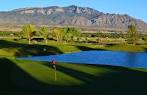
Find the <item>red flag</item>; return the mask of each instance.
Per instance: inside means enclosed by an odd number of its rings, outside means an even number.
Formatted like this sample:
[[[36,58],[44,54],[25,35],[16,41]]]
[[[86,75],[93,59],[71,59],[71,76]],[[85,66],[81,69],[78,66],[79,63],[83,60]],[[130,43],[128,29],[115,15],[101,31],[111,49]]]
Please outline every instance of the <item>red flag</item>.
[[[52,65],[55,65],[56,63],[55,59],[54,61],[53,59],[51,62]]]

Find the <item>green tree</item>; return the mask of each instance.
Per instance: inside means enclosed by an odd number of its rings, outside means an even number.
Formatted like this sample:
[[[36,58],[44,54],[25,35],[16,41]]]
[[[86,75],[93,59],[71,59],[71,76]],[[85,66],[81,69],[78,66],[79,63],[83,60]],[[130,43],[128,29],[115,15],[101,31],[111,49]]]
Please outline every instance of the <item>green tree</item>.
[[[64,28],[64,32],[65,36],[64,34],[64,39],[66,42],[73,41],[74,41],[74,38],[78,39],[78,36],[79,38],[81,34],[80,31],[76,28],[72,28],[66,27],[68,28]]]
[[[52,35],[58,42],[62,42],[63,40],[63,38],[65,34],[64,29],[60,28],[53,28],[52,31]]]
[[[68,28],[64,28],[64,32],[65,34],[63,39],[67,42],[71,41],[72,35],[72,33],[70,33],[70,28],[66,27]]]
[[[62,42],[63,40],[67,42],[72,41],[74,41],[74,39],[78,39],[78,38],[80,35],[81,34],[79,30],[75,28],[71,28],[68,27],[64,28],[56,28],[52,29],[52,35],[58,42]]]
[[[42,28],[41,26],[40,32],[44,39],[46,44],[47,44],[48,40],[47,42],[49,31],[48,27],[43,26]]]
[[[130,43],[136,45],[136,43],[139,37],[139,33],[138,33],[136,25],[132,25],[134,24],[128,26],[128,43]]]
[[[143,35],[143,39],[145,42],[146,45],[147,43],[147,35],[145,34]]]
[[[35,27],[34,26],[30,24],[27,24],[22,27],[22,32],[24,33],[22,33],[24,37],[26,35],[29,41],[29,44],[31,44],[31,40],[35,32]]]

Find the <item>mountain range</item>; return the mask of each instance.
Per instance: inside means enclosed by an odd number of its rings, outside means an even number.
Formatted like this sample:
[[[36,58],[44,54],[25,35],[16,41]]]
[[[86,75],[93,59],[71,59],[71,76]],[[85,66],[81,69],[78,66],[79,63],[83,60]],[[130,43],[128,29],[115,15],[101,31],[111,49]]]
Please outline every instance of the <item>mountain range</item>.
[[[36,25],[40,25],[57,26],[72,26],[85,27],[89,27],[105,29],[105,28],[110,29],[119,29],[126,30],[129,24],[136,24],[139,30],[147,30],[147,23],[139,19],[134,18],[126,14],[116,14],[104,13],[91,8],[85,7],[79,7],[74,5],[70,5],[72,6],[62,7],[55,6],[40,8],[36,7],[32,8],[22,8],[9,11],[1,12],[0,13],[0,25],[22,25],[27,23],[31,23]]]

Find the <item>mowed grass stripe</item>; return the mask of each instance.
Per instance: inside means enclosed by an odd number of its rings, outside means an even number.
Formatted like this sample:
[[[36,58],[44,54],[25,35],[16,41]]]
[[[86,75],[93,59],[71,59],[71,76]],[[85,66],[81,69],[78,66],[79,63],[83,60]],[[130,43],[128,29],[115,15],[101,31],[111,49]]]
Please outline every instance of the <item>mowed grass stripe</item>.
[[[66,68],[70,68],[69,69],[78,71],[88,74],[96,76],[100,76],[101,75],[109,72],[113,72],[115,70],[106,69],[101,67],[97,65],[98,66],[92,65],[78,64],[76,64],[72,63],[74,64],[70,63],[72,64],[66,63],[61,63],[57,65],[62,66]]]
[[[51,67],[42,64],[42,62],[35,62],[29,61],[25,61],[21,60],[23,61],[15,61],[15,64],[19,67],[24,71],[37,80],[39,80],[41,82],[52,85],[79,85],[84,83],[84,82],[80,80],[75,77],[73,77],[69,74],[67,74],[57,70],[57,79],[55,82],[54,77],[55,72],[54,69],[50,66]]]

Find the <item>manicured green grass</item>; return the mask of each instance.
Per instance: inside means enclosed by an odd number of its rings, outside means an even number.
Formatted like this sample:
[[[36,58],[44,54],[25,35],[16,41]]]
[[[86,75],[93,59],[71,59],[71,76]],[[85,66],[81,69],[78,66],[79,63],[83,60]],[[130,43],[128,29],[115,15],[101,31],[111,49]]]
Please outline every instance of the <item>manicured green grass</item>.
[[[19,60],[15,60],[15,58],[0,58],[1,63],[0,64],[0,76],[1,74],[0,83],[0,93],[6,94],[9,95],[9,94],[14,95],[43,95],[41,94],[46,95],[50,94],[53,95],[57,95],[61,94],[66,95],[70,94],[71,95],[94,95],[101,94],[105,95],[109,94],[110,95],[115,95],[113,94],[118,93],[121,95],[127,94],[128,95],[136,95],[144,93],[146,94],[146,86],[147,74],[147,70],[119,67],[108,66],[96,65],[73,64],[65,63],[57,63],[57,80],[54,80],[54,70],[51,65],[50,65],[46,62],[38,62]]]
[[[31,45],[28,45],[26,40],[20,41],[4,40],[0,40],[0,57],[1,55],[0,62],[0,94],[13,95],[56,95],[99,95],[97,94],[104,95],[112,95],[116,94],[123,95],[140,95],[147,94],[146,89],[147,69],[142,69],[118,67],[109,66],[95,65],[74,64],[68,63],[57,63],[57,80],[54,79],[55,72],[52,66],[47,62],[23,61],[25,60],[16,60],[15,57],[22,56],[42,55],[59,54],[73,52],[91,50],[114,50],[121,51],[138,52],[146,51],[146,46],[136,45],[138,46],[126,45],[105,45],[107,46],[89,44],[81,43],[58,43],[50,40],[46,46],[44,43],[39,43]],[[43,50],[45,47],[46,51]]]
[[[16,56],[24,56],[39,55],[43,55],[58,54],[74,52],[82,51],[93,50],[109,50],[118,51],[135,52],[143,52],[147,50],[147,46],[145,45],[135,45],[137,46],[124,44],[116,45],[96,45],[92,44],[78,43],[60,43],[53,41],[49,41],[47,45],[44,43],[43,42],[35,44],[29,45],[28,45],[26,40],[19,41],[5,40],[0,40],[0,45],[1,43],[0,50],[0,56],[7,56],[11,57]]]
[[[71,77],[71,76],[61,72],[57,70],[57,81],[54,80],[55,76],[54,75],[55,72],[52,66],[48,66],[50,65],[46,63],[46,65],[43,64],[43,62],[39,62],[25,61],[21,60],[23,61],[14,60],[15,65],[16,65],[31,76],[41,82],[46,83],[44,84],[57,85],[76,85],[83,84],[83,82],[73,77]]]
[[[136,46],[132,45],[125,45],[121,44],[123,45],[119,45],[107,46],[106,48],[107,50],[120,51],[134,52],[143,52],[147,50],[143,47],[139,45],[134,45]]]

